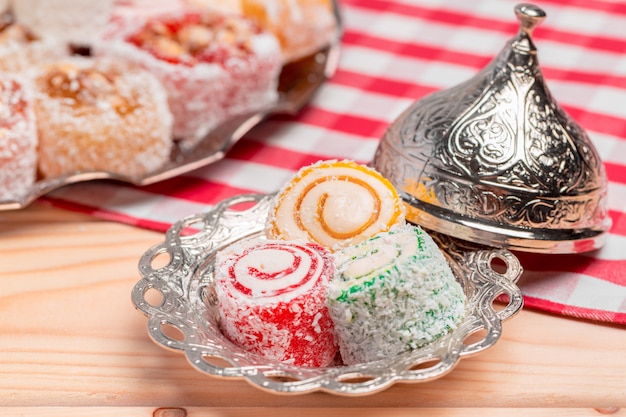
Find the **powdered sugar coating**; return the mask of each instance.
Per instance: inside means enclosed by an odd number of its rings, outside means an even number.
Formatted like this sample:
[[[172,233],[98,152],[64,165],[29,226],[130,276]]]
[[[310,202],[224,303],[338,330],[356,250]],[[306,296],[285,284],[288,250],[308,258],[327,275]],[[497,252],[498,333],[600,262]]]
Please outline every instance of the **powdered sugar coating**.
[[[144,30],[145,25],[155,21],[182,22],[196,12],[184,11],[178,14],[152,17],[147,21],[136,16],[132,18],[128,16],[114,23],[116,29],[107,33],[102,41],[93,46],[95,54],[102,56],[115,56],[141,65],[157,77],[164,86],[168,94],[169,105],[174,117],[174,136],[182,141],[183,147],[190,148],[194,146],[212,130],[221,123],[235,116],[258,111],[272,106],[278,99],[277,87],[279,74],[282,67],[280,48],[275,38],[269,33],[259,32],[246,39],[250,49],[248,55],[229,56],[217,63],[200,61],[191,64],[174,62],[159,58],[152,53],[130,42],[129,38]],[[240,25],[251,25],[249,22],[238,16],[228,16]]]
[[[255,21],[262,27],[275,35],[280,42],[284,62],[291,62],[312,54],[331,43],[336,36],[337,24],[331,0],[187,0],[187,2],[198,7],[239,12]]]
[[[112,18],[140,16],[144,17],[179,12],[186,4],[185,0],[123,0],[121,1],[114,1],[112,12]]]
[[[279,38],[283,52],[285,61],[293,61],[313,53],[331,42],[336,35],[337,23],[333,11],[331,0],[242,0],[244,14],[251,16],[256,14],[262,25],[273,33]]]
[[[386,231],[395,226],[404,224],[404,208],[393,185],[373,169],[348,160],[330,160],[318,162],[300,169],[278,194],[268,217],[267,236],[272,239],[295,240],[307,240],[321,244],[333,251],[346,246],[358,243],[382,231]]]
[[[36,65],[58,58],[68,55],[68,49],[66,45],[58,40],[50,38],[42,39],[37,39],[21,25],[14,22],[8,14],[0,15],[0,58],[0,71],[5,72],[9,72],[18,74],[28,70]]]
[[[106,171],[131,176],[139,176],[155,170],[168,161],[172,146],[171,133],[172,117],[167,106],[166,93],[154,77],[142,69],[113,60],[72,57],[39,68],[34,75],[36,94],[36,110],[40,140],[40,170],[44,176],[55,177],[68,172],[83,170]]]
[[[8,201],[17,198],[27,192],[36,179],[37,153],[37,138],[36,125],[31,92],[25,81],[17,77],[6,74],[0,73],[0,201]]]
[[[329,283],[329,307],[344,363],[351,364],[371,362],[424,346],[456,327],[465,315],[465,295],[441,252],[430,236],[417,226],[407,225],[400,228],[381,233],[357,245],[345,248],[335,253],[337,277]]]
[[[326,305],[327,285],[334,271],[333,262],[328,252],[317,244],[276,241],[250,240],[217,253],[215,275],[215,288],[220,307],[219,312],[222,330],[231,341],[250,351],[274,360],[300,366],[313,367],[326,366],[333,360],[337,351],[332,324]]]
[[[56,39],[63,42],[84,45],[90,45],[104,28],[110,17],[113,0],[53,0],[19,0],[12,2],[12,10],[17,21],[25,26],[40,38],[45,39]]]

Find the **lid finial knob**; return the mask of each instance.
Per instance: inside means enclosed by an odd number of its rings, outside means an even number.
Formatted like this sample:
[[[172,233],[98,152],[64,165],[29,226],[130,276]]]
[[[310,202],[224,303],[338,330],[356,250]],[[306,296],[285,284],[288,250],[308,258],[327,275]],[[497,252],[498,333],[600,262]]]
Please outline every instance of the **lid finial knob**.
[[[535,27],[543,21],[546,17],[546,13],[539,7],[535,5],[527,3],[520,3],[515,8],[515,14],[517,18],[520,23],[520,30],[525,32],[526,34],[530,36]]]

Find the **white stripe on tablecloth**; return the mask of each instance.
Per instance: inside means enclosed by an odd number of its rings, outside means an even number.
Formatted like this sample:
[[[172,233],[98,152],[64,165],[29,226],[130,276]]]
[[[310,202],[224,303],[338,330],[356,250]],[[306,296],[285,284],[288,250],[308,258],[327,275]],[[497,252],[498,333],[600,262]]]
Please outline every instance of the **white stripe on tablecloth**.
[[[626,20],[626,16],[610,13],[605,11],[567,5],[548,4],[543,8],[548,16],[540,25],[564,32],[586,36],[596,36],[600,34],[605,37],[626,40],[626,34],[624,27]],[[453,2],[446,0],[422,0],[418,1],[404,0],[393,3],[413,5],[458,13],[468,14],[468,18],[474,17],[496,20],[507,23],[515,23],[514,7],[521,2],[517,0],[505,0]],[[372,24],[377,21],[371,17],[378,15],[392,14],[388,11],[382,12],[345,4],[342,8],[347,16],[346,23],[349,27],[353,22],[351,16],[355,16],[359,13],[366,13],[370,15],[368,22]],[[403,16],[394,13],[390,19],[396,21],[413,20],[421,25],[430,24],[437,24],[418,17]],[[410,27],[409,24],[404,23],[402,28]],[[402,39],[402,34],[398,34],[395,38]],[[484,30],[490,30],[486,26]]]
[[[608,86],[596,86],[589,84],[552,80],[546,82],[556,101],[562,105],[569,105],[580,109],[583,104],[585,110],[621,118],[626,118],[626,89],[622,89]]]
[[[600,249],[592,253],[592,258],[600,260],[610,260],[615,261],[626,260],[626,236],[619,235],[608,233],[606,245]]]
[[[415,101],[407,98],[400,98],[384,94],[367,92],[351,87],[328,82],[313,99],[312,105],[323,110],[340,114],[351,115],[387,123],[391,123],[407,108]],[[550,89],[561,106],[572,106],[578,108],[584,103],[586,109],[600,113],[617,117],[626,118],[626,106],[621,104],[626,102],[626,89],[602,88],[573,83],[553,82]],[[436,72],[435,65],[418,76],[427,74],[432,70],[433,76]],[[581,97],[586,98],[581,103]]]
[[[503,48],[511,36],[504,36],[504,41],[493,42],[493,37],[498,36],[487,30],[451,26],[425,22],[420,23],[420,30],[424,30],[427,36],[405,39],[403,30],[398,30],[395,20],[388,25],[383,25],[383,29],[389,29],[390,33],[383,30],[378,32],[370,30],[370,25],[379,26],[375,23],[380,15],[367,13],[367,18],[363,18],[362,14],[357,12],[354,16],[350,14],[348,19],[350,23],[347,28],[356,32],[362,32],[370,36],[377,35],[382,38],[397,41],[426,45],[446,51],[465,53],[491,58]],[[585,48],[580,46],[549,41],[535,40],[539,51],[539,59],[542,66],[547,66],[557,69],[570,69],[594,73],[605,73],[607,68],[613,73],[617,75],[626,73],[623,54]],[[463,33],[457,38],[465,43],[462,45],[449,45],[449,37],[452,32],[456,36],[460,29]],[[347,50],[357,46],[346,43],[342,46],[342,55]],[[405,18],[411,25],[415,25],[414,18]],[[361,70],[368,73],[370,69],[366,66]],[[370,61],[370,65],[377,67],[376,61]],[[381,52],[387,52],[383,50],[374,50]]]
[[[166,223],[172,223],[188,215],[206,211],[210,206],[192,201],[169,196],[163,196],[151,193],[135,188],[129,188],[106,182],[91,182],[87,183],[81,183],[59,189],[50,194],[52,198],[79,204],[89,207],[96,207],[102,210],[121,214],[134,218]]]
[[[548,271],[537,271],[527,270],[518,284],[526,296],[534,297],[568,305],[583,308],[613,311],[620,311],[626,300],[626,287],[582,274],[575,273]]]
[[[367,92],[356,88],[335,84],[331,81],[326,84],[320,89],[311,102],[317,108],[341,114],[353,115],[369,119],[387,122],[391,122],[405,110],[414,100],[409,99],[399,98],[392,96],[383,94]]]
[[[626,17],[590,8],[584,8],[585,4],[575,5],[539,4],[547,14],[547,18],[542,24],[552,28],[568,32],[575,32],[584,35],[608,34],[612,37],[620,39],[626,39],[626,33],[623,29],[626,24]],[[418,4],[422,7],[429,7],[456,12],[463,12],[478,17],[486,18],[508,22],[513,21],[513,8],[521,2],[517,0],[462,1],[454,2],[447,0],[395,0],[394,3],[412,5]]]
[[[291,122],[276,122],[269,120],[256,127],[253,131],[249,133],[248,138],[262,144],[269,145],[305,154],[316,154],[330,159],[341,158],[346,158],[364,162],[368,162],[372,159],[380,138],[358,136],[306,124]]]
[[[215,182],[226,184],[231,187],[249,189],[253,192],[262,193],[270,193],[278,191],[293,175],[294,171],[269,165],[246,161],[237,160],[226,158],[212,165],[196,170],[186,175],[189,176]]]
[[[477,74],[478,69],[452,64],[433,61],[428,62],[404,57],[398,57],[393,54],[361,47],[346,47],[343,51],[340,68],[372,76],[381,76],[387,79],[415,83],[439,89],[447,88],[467,80]],[[338,85],[331,80],[320,91],[313,101],[316,106],[331,111],[341,112],[390,121],[413,101],[412,100],[378,93],[370,93],[354,88]],[[626,90],[609,86],[600,86],[576,82],[556,80],[546,80],[548,87],[559,104],[579,108],[584,104],[584,109],[626,119]],[[626,64],[626,55],[621,59]]]
[[[343,9],[345,16],[345,25],[347,30],[359,32],[372,36],[399,42],[417,43],[453,51],[465,52],[472,51],[472,53],[491,56],[496,51],[500,49],[515,33],[509,34],[484,28],[480,29],[439,22],[415,16],[403,15],[345,5]],[[512,22],[511,15],[507,22]]]
[[[626,154],[626,140],[622,139],[618,137],[597,132],[591,130],[587,130],[587,133],[603,161],[623,165],[625,162],[624,157]]]
[[[340,62],[341,69],[374,77],[381,77],[386,79],[400,81],[428,86],[438,89],[446,88],[467,80],[476,74],[477,68],[462,65],[415,58],[395,55],[391,53],[364,47],[347,45],[342,47]]]
[[[613,210],[621,212],[626,214],[626,184],[621,183],[609,182],[607,194],[608,194],[608,201],[607,205],[609,210]]]

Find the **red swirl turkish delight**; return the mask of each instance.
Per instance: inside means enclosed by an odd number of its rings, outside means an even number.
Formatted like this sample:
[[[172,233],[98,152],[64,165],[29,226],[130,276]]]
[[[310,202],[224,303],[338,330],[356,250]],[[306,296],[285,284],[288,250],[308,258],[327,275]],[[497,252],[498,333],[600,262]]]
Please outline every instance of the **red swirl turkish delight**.
[[[332,322],[326,304],[328,282],[334,273],[333,261],[326,249],[318,244],[260,240],[244,242],[219,253],[216,260],[215,285],[217,298],[220,305],[220,319],[223,332],[231,341],[249,351],[277,361],[305,367],[327,366],[334,358],[337,352]]]

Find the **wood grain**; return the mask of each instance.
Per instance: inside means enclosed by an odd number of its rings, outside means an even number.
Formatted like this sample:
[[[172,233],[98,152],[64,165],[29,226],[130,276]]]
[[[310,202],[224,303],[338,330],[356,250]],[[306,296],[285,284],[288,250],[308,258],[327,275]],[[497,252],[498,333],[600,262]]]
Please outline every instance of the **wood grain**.
[[[478,415],[472,407],[497,407],[480,415],[499,415],[497,408],[538,407],[559,408],[549,415],[600,415],[600,411],[622,415],[626,404],[626,330],[621,327],[576,320],[525,310],[504,324],[504,335],[495,346],[476,356],[462,360],[451,373],[435,381],[419,384],[397,384],[378,394],[356,398],[349,398],[317,393],[295,396],[282,396],[263,392],[243,381],[213,378],[195,371],[180,353],[166,350],[154,344],[146,334],[146,318],[131,305],[130,290],[138,280],[137,261],[144,251],[162,240],[162,234],[96,219],[36,204],[26,209],[14,212],[0,212],[0,395],[0,414],[4,416],[91,415],[153,415],[158,408],[175,412],[177,407],[183,408],[187,416],[235,416],[256,415],[250,407],[311,407],[313,411],[301,415],[314,415],[317,407],[358,407],[345,415],[373,416],[364,410],[385,410],[386,416],[414,415],[413,407],[432,408],[430,415]],[[506,411],[508,415],[546,415],[528,411],[522,414]],[[288,415],[275,408],[271,414],[277,416]],[[106,407],[125,407],[108,414]],[[176,414],[163,414],[156,417],[180,417]],[[568,411],[560,407],[575,407]]]
[[[58,408],[47,407],[11,408],[0,408],[0,412],[3,417],[49,417],[53,416],[74,417],[225,417],[257,417],[261,416],[284,417],[320,417],[320,408],[295,408],[287,407],[264,409],[253,407],[207,408],[189,407],[166,407],[162,408],[138,407],[65,407]],[[600,417],[608,415],[613,417],[626,416],[626,410],[604,410],[569,408],[537,408],[533,409],[523,408],[421,408],[419,414],[431,417],[531,417]],[[365,417],[382,416],[389,417],[415,417],[417,411],[413,408],[324,408],[324,416]]]

